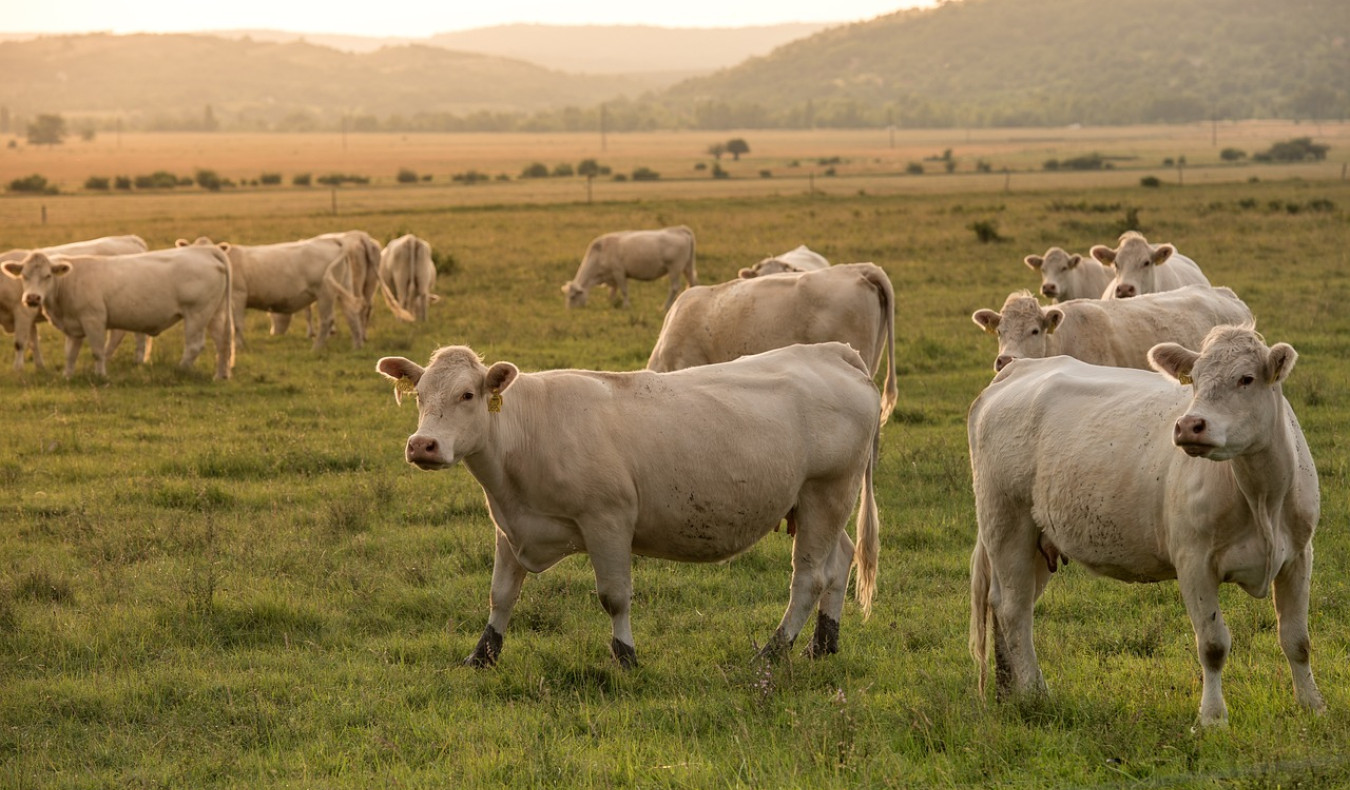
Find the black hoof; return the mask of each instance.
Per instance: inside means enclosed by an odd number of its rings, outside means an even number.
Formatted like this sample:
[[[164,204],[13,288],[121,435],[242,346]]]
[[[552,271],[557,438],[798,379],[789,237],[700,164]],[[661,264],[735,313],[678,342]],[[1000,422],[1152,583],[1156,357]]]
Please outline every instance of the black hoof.
[[[503,636],[488,624],[473,651],[463,662],[465,666],[476,668],[492,667],[496,664],[502,648]]]
[[[816,626],[812,640],[803,653],[809,658],[818,658],[828,655],[838,653],[839,627],[839,622],[821,613],[818,612]]]
[[[777,629],[770,640],[756,655],[756,660],[776,661],[788,653],[792,646],[794,640],[787,638],[782,630]]]
[[[611,648],[613,656],[623,670],[630,670],[636,668],[637,664],[636,652],[634,647],[626,644],[616,639],[612,639]]]

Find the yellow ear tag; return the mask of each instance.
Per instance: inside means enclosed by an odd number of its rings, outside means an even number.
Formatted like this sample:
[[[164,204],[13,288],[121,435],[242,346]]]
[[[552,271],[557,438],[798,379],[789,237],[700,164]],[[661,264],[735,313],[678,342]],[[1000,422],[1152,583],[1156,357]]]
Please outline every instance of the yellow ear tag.
[[[416,394],[416,386],[408,377],[403,377],[395,380],[394,385],[396,402],[401,405],[402,397],[407,394]]]
[[[491,393],[488,400],[488,411],[494,413],[501,412],[502,398],[498,390],[494,389]]]
[[[1184,385],[1189,385],[1193,384],[1193,380],[1190,374],[1183,373],[1179,374],[1177,378],[1180,384]]]

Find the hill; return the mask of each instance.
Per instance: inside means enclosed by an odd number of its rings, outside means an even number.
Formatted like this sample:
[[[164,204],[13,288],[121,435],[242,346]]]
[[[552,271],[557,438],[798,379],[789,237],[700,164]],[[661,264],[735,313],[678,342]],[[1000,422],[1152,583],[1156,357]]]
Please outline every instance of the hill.
[[[1350,73],[1350,4],[1340,0],[1000,0],[956,0],[931,9],[900,12],[867,22],[829,29],[731,69],[676,85],[661,97],[666,107],[683,108],[703,127],[772,126],[857,126],[895,124],[910,126],[1108,124],[1274,116],[1340,118],[1350,112],[1346,78]]]

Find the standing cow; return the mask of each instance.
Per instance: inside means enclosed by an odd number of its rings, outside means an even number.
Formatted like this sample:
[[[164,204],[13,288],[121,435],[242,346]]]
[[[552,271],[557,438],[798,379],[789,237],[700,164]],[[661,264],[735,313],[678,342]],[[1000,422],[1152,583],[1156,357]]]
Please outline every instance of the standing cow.
[[[231,267],[222,250],[213,246],[196,246],[117,256],[74,256],[54,259],[36,251],[20,262],[5,262],[1,267],[7,276],[23,281],[23,300],[28,307],[40,308],[54,327],[66,335],[65,377],[73,376],[78,352],[85,338],[89,339],[97,376],[106,377],[106,330],[119,329],[155,336],[182,320],[185,346],[180,366],[189,369],[202,350],[209,332],[216,348],[216,379],[229,379],[234,359],[233,329],[230,305]]]
[[[1140,295],[1176,289],[1189,285],[1211,285],[1209,281],[1194,261],[1178,253],[1171,244],[1152,245],[1138,231],[1128,231],[1120,236],[1115,250],[1100,244],[1093,246],[1089,253],[1098,261],[1114,268],[1115,275],[1102,294],[1102,299],[1125,299]]]
[[[697,285],[695,266],[695,243],[693,231],[684,225],[656,230],[622,231],[605,234],[591,241],[573,280],[561,286],[569,308],[585,306],[589,289],[603,284],[610,289],[612,303],[630,307],[627,286],[628,279],[647,281],[669,276],[670,288],[663,310],[668,309],[679,293],[681,276],[691,287]]]
[[[764,654],[775,656],[787,650],[818,605],[816,629],[807,653],[814,656],[837,652],[838,632],[851,564],[858,563],[857,598],[867,615],[875,586],[880,531],[872,485],[878,443],[878,393],[858,353],[842,343],[792,346],[722,364],[669,373],[562,370],[523,374],[509,361],[486,367],[468,347],[441,347],[425,369],[404,358],[379,359],[377,371],[395,381],[396,393],[415,389],[420,415],[417,431],[406,441],[406,460],[424,470],[445,469],[462,460],[484,489],[497,534],[488,624],[466,665],[487,667],[498,660],[504,632],[527,572],[542,573],[567,555],[586,552],[594,568],[600,604],[612,619],[612,653],[624,668],[637,663],[630,621],[632,554],[692,562],[723,562],[745,551],[787,517],[795,527],[789,606]],[[844,527],[860,495],[856,550]]]
[[[44,369],[36,324],[44,319],[40,310],[29,308],[22,303],[22,285],[16,280],[0,276],[0,326],[15,336],[15,372],[22,372],[25,350],[31,347],[35,368]],[[141,237],[133,235],[103,237],[37,249],[48,256],[89,255],[111,255],[128,254],[147,251],[148,247]],[[11,261],[20,262],[35,250],[14,249],[0,254],[0,264]],[[137,334],[137,362],[147,361],[150,348],[149,341],[144,334]],[[118,330],[111,338],[108,351],[109,356],[120,341],[122,333]]]
[[[379,278],[383,295],[388,305],[399,319],[409,321],[426,321],[429,304],[439,300],[435,293],[436,269],[432,257],[430,245],[412,234],[407,234],[391,241],[384,247],[379,266]]]
[[[975,324],[998,338],[998,353],[993,367],[998,371],[1015,359],[1068,355],[1092,364],[1150,369],[1147,353],[1154,344],[1167,340],[1197,347],[1212,327],[1224,324],[1240,324],[1253,320],[1250,310],[1231,289],[1224,287],[1192,286],[1123,300],[1075,300],[1043,308],[1029,292],[1011,293],[1000,312],[982,308],[971,316]]]
[[[1297,702],[1317,712],[1325,707],[1310,670],[1307,615],[1313,554],[1311,541],[1320,513],[1318,475],[1300,426],[1281,389],[1297,358],[1293,348],[1283,343],[1268,347],[1251,327],[1214,328],[1197,353],[1173,343],[1161,343],[1150,351],[1150,361],[1163,374],[1092,366],[1067,357],[1021,361],[1005,369],[971,406],[967,425],[979,535],[971,559],[971,621],[969,639],[983,693],[987,672],[987,632],[992,626],[998,691],[1041,693],[1046,689],[1033,646],[1033,606],[1062,557],[1095,573],[1131,583],[1176,579],[1195,634],[1204,679],[1199,714],[1201,725],[1222,724],[1228,717],[1219,677],[1232,642],[1219,607],[1219,585],[1228,581],[1261,598],[1273,587],[1279,640],[1289,664]]]
[[[881,416],[883,422],[888,419],[897,398],[894,346],[895,299],[892,285],[884,270],[872,263],[851,263],[798,274],[733,280],[712,286],[697,286],[684,291],[667,314],[646,368],[663,372],[716,363],[796,343],[845,342],[858,351],[874,376],[885,360],[887,367]]]
[[[1043,255],[1029,255],[1024,258],[1024,264],[1041,275],[1042,281],[1040,292],[1050,299],[1062,302],[1078,299],[1100,299],[1115,276],[1115,272],[1095,259],[1069,253],[1058,247],[1052,247]]]
[[[746,267],[739,270],[738,278],[747,279],[781,273],[796,273],[826,269],[831,265],[825,257],[803,245],[785,253],[761,260],[752,267]]]

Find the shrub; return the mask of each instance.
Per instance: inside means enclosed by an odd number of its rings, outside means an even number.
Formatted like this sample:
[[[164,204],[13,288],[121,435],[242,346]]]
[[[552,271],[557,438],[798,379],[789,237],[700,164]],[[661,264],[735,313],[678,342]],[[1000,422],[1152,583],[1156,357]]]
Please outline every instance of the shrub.
[[[93,190],[106,191],[110,189],[111,181],[108,177],[89,176],[84,183],[85,190]]]
[[[762,178],[771,178],[772,174],[771,170],[765,169],[759,170],[759,176]]]
[[[549,169],[545,164],[538,162],[529,165],[522,170],[521,174],[521,178],[546,178],[549,174]]]
[[[9,190],[13,192],[21,192],[43,194],[56,194],[58,190],[54,185],[49,185],[46,178],[38,174],[34,174],[23,178],[14,179],[9,185]]]
[[[452,275],[457,271],[458,267],[457,259],[450,250],[437,249],[433,249],[431,255],[434,267],[438,275]]]
[[[464,172],[452,175],[452,181],[470,184],[476,183],[480,181],[487,181],[491,180],[491,176],[472,169]]]
[[[977,160],[975,167],[976,172],[983,173],[988,173],[992,172],[992,165],[988,162],[984,160]]]
[[[1314,144],[1309,136],[1275,143],[1267,150],[1253,155],[1253,159],[1259,161],[1299,162],[1307,159],[1320,160],[1325,159],[1330,146]]]
[[[1172,167],[1175,165],[1175,161],[1172,157],[1167,157],[1162,160],[1162,165],[1165,167]]]
[[[833,177],[837,175],[835,167],[830,167],[823,171],[823,175],[827,177]]]
[[[1105,161],[1101,155],[1096,153],[1092,153],[1059,161],[1059,167],[1063,169],[1080,170],[1096,170],[1103,169]]]
[[[201,169],[197,169],[195,176],[196,183],[204,189],[211,191],[219,191],[225,183],[218,174],[213,170]]]
[[[396,180],[399,183],[416,183],[419,179],[418,174],[413,170],[406,168],[401,168],[397,171]]]
[[[123,176],[115,176],[113,180],[114,188],[120,190],[128,190],[132,189],[133,181],[131,177],[122,175]]]
[[[698,162],[692,167],[696,171],[702,171],[707,169],[707,164],[703,162]]]
[[[966,227],[974,232],[979,242],[984,243],[991,243],[1004,241],[1007,240],[998,233],[998,224],[996,220],[976,220]]]
[[[309,173],[303,173],[301,174],[296,174],[292,179],[292,184],[296,186],[311,186],[312,180],[312,175]]]
[[[729,179],[731,174],[720,166],[721,165],[715,163],[712,169],[711,174],[714,179]]]
[[[282,184],[282,175],[279,173],[263,173],[260,177],[260,184],[269,186]]]
[[[1151,175],[1149,176],[1145,176],[1140,179],[1140,187],[1155,188],[1160,187],[1162,182],[1156,177]]]
[[[1059,160],[1055,159],[1051,159],[1044,161],[1042,166],[1044,170],[1053,171],[1058,170],[1060,166]]]
[[[331,173],[326,175],[320,176],[316,179],[318,183],[329,186],[339,186],[346,183],[359,184],[368,184],[371,179],[367,176],[363,176],[355,174]]]
[[[622,173],[617,173],[613,175],[613,181],[618,182],[624,182],[628,180],[628,176]]]
[[[573,166],[567,163],[560,163],[553,168],[552,175],[556,177],[572,177],[575,173]]]
[[[157,171],[148,175],[138,175],[134,177],[134,184],[137,189],[171,189],[176,187],[180,183],[178,177],[166,171]]]
[[[1227,147],[1220,152],[1221,160],[1229,162],[1241,160],[1247,156],[1246,152],[1237,148]]]
[[[913,175],[922,175],[924,172],[924,167],[922,163],[913,161],[906,164],[905,173]]]
[[[652,181],[659,180],[661,174],[644,166],[640,166],[633,171],[631,175],[633,181]]]

